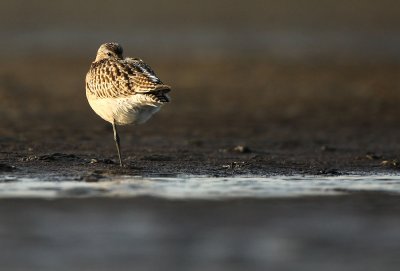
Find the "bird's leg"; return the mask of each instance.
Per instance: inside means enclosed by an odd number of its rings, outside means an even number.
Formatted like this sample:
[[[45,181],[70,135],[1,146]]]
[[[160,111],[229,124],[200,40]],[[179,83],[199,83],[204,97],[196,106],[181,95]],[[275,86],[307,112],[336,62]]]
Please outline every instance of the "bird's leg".
[[[121,157],[120,148],[120,140],[117,130],[116,125],[114,120],[112,124],[113,128],[114,136],[114,140],[116,144],[118,155],[121,168],[123,166]]]

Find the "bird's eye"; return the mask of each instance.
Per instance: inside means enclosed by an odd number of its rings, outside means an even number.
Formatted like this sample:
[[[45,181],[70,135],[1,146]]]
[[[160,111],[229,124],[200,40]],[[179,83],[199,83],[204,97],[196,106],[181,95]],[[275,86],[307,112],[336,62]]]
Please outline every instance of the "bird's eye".
[[[107,54],[108,56],[112,56],[112,53],[108,52]]]

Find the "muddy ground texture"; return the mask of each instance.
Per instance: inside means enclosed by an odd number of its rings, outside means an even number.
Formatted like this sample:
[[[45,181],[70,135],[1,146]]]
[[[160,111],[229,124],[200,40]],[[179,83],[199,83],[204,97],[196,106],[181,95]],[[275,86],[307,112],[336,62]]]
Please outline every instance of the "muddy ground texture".
[[[111,125],[99,118],[90,108],[85,97],[84,80],[85,74],[92,60],[88,58],[71,58],[45,55],[23,58],[6,58],[0,65],[0,172],[12,172],[17,174],[53,173],[80,176],[84,179],[94,175],[122,174],[150,176],[156,175],[197,174],[217,176],[250,174],[261,175],[286,174],[328,174],[397,172],[400,168],[400,124],[399,117],[400,85],[400,64],[388,62],[372,62],[344,59],[306,60],[282,61],[264,58],[231,58],[207,57],[186,59],[166,58],[143,58],[153,67],[164,82],[172,86],[171,101],[145,125],[120,127],[124,168],[118,166]]]

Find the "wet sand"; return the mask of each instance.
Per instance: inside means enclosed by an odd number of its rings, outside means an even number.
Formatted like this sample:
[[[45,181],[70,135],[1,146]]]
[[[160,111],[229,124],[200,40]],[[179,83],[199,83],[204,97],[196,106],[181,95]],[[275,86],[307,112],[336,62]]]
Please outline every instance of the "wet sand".
[[[0,66],[0,112],[2,116],[0,146],[1,171],[14,170],[6,167],[15,167],[15,173],[43,172],[87,175],[94,171],[100,174],[156,175],[195,174],[222,176],[228,175],[317,174],[336,174],[358,172],[397,172],[400,149],[399,108],[399,64],[384,62],[317,60],[283,62],[271,59],[228,58],[184,59],[146,59],[158,72],[165,82],[173,86],[172,101],[145,125],[121,127],[122,152],[126,167],[120,169],[116,164],[116,155],[111,126],[92,112],[86,101],[83,79],[91,59],[50,57],[43,56],[20,59],[10,59]]]

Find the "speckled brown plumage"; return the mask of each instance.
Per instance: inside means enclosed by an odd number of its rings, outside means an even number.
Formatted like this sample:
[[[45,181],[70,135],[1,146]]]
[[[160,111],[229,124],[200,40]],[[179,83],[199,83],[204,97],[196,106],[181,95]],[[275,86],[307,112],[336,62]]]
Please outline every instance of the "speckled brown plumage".
[[[125,58],[109,57],[93,62],[86,77],[86,88],[89,95],[93,96],[93,98],[110,98],[125,97],[137,94],[151,94],[155,97],[160,97],[160,102],[167,102],[170,100],[164,94],[170,91],[170,87],[166,85],[158,78],[153,70],[145,63],[141,59],[135,58]],[[115,47],[111,47],[116,51],[118,52]]]

